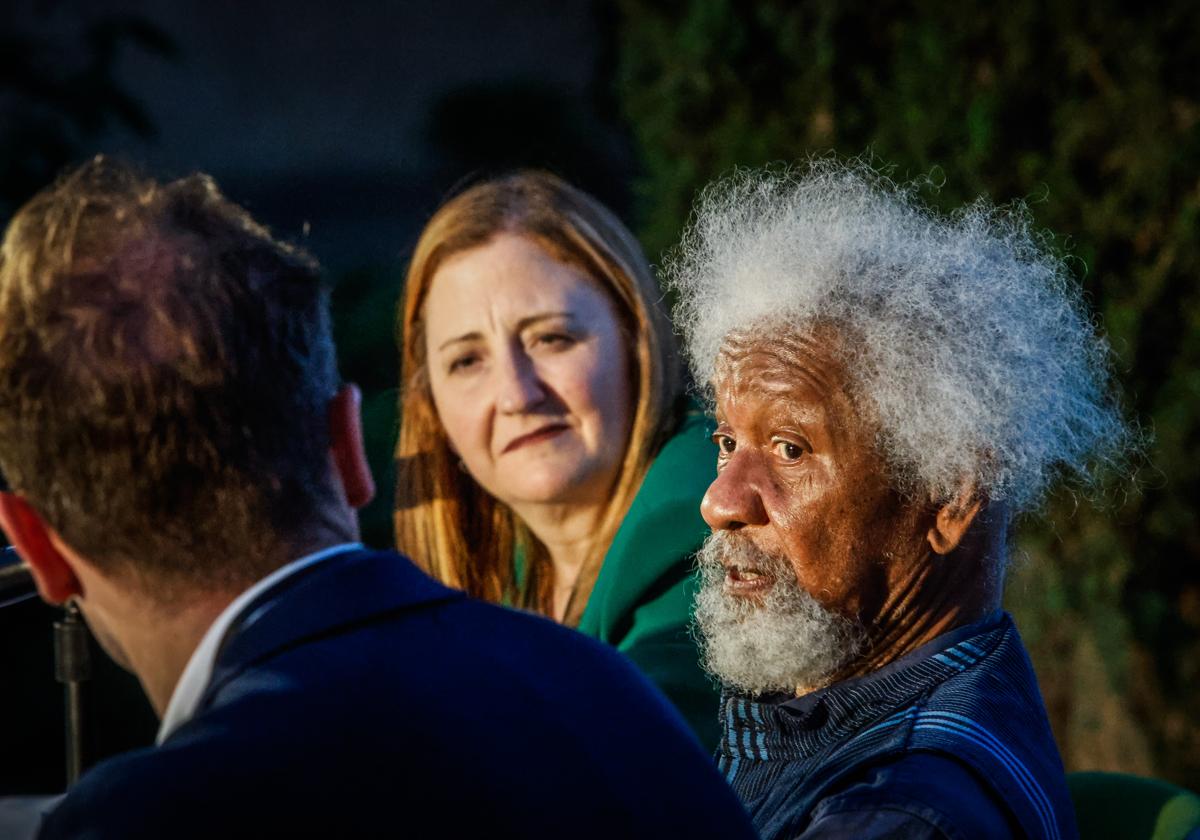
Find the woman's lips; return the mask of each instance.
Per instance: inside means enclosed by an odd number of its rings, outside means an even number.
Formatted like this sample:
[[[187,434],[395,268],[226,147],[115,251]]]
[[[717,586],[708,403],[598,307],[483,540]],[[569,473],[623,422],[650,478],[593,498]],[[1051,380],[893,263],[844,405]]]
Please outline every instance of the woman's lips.
[[[529,433],[517,437],[510,441],[502,450],[502,454],[506,454],[528,445],[539,443],[554,437],[570,428],[568,424],[562,423],[552,423],[539,428]]]
[[[727,591],[734,595],[747,596],[761,594],[770,588],[774,582],[773,577],[763,571],[750,567],[732,565],[726,567],[726,576],[725,583]]]

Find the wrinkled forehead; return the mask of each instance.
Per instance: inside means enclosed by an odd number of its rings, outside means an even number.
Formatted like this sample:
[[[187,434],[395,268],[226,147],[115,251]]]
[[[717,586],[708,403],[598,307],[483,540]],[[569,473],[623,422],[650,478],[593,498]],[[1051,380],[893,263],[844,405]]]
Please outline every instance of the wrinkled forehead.
[[[716,356],[712,386],[718,404],[753,393],[783,397],[789,395],[820,403],[846,400],[847,383],[843,340],[836,329],[824,325],[798,328],[762,323],[751,327],[732,331],[725,336]]]

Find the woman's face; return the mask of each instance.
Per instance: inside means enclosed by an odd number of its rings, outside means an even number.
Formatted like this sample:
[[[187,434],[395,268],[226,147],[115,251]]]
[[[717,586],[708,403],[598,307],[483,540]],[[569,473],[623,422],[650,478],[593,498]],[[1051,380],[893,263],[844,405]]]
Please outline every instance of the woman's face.
[[[527,238],[503,233],[486,244],[451,256],[435,273],[424,309],[426,350],[433,400],[449,441],[473,477],[492,495],[517,510],[529,504],[595,504],[603,502],[613,487],[625,454],[632,418],[629,354],[612,299],[588,274],[556,260]]]

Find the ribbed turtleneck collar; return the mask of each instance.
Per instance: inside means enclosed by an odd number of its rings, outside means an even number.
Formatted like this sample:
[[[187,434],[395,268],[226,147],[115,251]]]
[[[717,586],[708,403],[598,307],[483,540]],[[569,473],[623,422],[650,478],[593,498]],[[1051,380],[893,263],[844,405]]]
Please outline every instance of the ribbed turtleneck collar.
[[[865,676],[846,680],[795,699],[782,695],[754,697],[723,693],[721,707],[723,734],[717,755],[734,759],[793,761],[819,755],[823,750],[907,705],[989,653],[1006,633],[1015,630],[1010,616],[999,611],[984,619],[943,634],[901,658]]]

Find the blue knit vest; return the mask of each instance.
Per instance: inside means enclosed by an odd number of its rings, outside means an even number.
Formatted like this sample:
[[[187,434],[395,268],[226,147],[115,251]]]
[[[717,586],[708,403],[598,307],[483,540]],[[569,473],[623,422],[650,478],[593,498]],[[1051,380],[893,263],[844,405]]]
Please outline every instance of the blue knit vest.
[[[790,840],[804,830],[817,804],[867,768],[918,751],[935,753],[966,765],[1006,808],[1027,837],[1067,840],[1076,836],[1073,813],[1060,760],[1030,662],[1012,620],[1006,613],[998,624],[881,677],[848,681],[825,690],[805,714],[778,704],[729,695],[722,697],[723,737],[717,753],[719,766],[746,806],[763,840]]]

